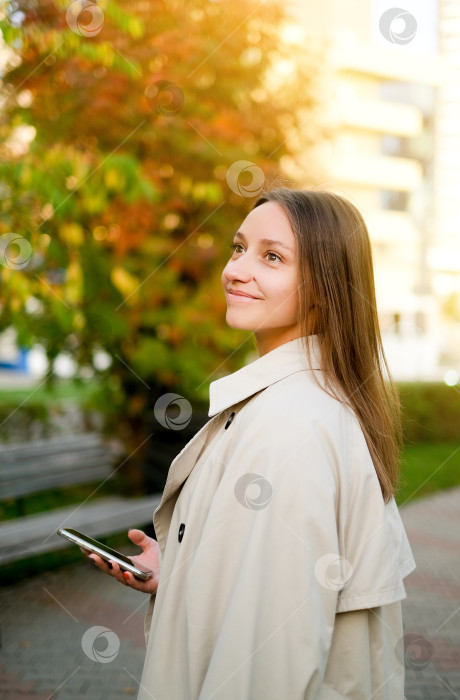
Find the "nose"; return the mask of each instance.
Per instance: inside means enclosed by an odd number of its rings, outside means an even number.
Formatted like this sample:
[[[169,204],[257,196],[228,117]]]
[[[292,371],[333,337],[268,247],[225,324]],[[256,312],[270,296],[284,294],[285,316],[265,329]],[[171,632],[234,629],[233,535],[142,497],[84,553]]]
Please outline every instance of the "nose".
[[[231,281],[238,280],[244,282],[250,281],[254,277],[252,265],[248,255],[243,255],[236,259],[230,259],[224,269],[222,275],[223,280]]]

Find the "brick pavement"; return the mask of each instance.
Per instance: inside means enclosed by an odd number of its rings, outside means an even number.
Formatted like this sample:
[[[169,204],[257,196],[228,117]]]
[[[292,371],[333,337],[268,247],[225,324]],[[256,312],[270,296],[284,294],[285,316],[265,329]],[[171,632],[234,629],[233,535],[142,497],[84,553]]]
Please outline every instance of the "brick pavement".
[[[107,700],[119,700],[136,697],[145,653],[143,622],[147,596],[122,586],[83,561],[76,565],[41,575],[5,588],[0,593],[1,625],[0,676],[0,700]],[[401,511],[417,563],[417,569],[406,579],[407,599],[403,604],[406,653],[406,700],[460,700],[460,488],[406,505]]]
[[[414,502],[402,508],[401,512],[417,565],[416,570],[405,580],[408,597],[403,603],[406,643],[406,700],[451,700],[460,699],[460,489],[456,488]]]

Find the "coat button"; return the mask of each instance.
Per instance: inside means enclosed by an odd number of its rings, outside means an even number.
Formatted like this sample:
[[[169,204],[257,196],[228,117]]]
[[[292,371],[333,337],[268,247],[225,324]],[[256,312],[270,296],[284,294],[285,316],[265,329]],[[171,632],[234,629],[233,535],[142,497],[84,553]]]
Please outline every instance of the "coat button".
[[[181,523],[179,529],[178,535],[178,539],[179,543],[182,541],[184,533],[185,528],[185,524],[183,523]]]
[[[232,412],[225,425],[225,430],[229,427],[235,415],[235,412]]]

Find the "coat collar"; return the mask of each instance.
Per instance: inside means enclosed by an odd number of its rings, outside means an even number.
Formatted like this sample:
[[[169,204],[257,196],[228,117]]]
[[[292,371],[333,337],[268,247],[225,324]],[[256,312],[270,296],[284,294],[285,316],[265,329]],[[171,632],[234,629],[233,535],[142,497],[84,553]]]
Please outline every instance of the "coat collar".
[[[302,338],[298,338],[281,345],[233,373],[211,383],[209,387],[210,403],[208,415],[211,417],[291,374],[303,370],[320,369],[320,354],[319,339],[317,335],[309,335],[308,340],[312,357],[312,364],[310,365],[302,345]]]

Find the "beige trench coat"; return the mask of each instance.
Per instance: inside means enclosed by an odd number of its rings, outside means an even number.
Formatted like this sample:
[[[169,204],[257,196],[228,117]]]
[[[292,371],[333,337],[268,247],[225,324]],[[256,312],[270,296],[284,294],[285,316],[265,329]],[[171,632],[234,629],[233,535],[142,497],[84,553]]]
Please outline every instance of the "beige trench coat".
[[[138,700],[390,700],[403,700],[404,666],[401,656],[402,640],[401,600],[406,597],[403,580],[416,566],[395,502],[385,505],[363,433],[353,413],[318,387],[312,375],[321,377],[317,336],[309,336],[315,362],[309,367],[299,339],[292,340],[210,385],[210,419],[172,462],[160,505],[154,513],[154,525],[161,552],[160,580],[157,594],[151,598],[146,618],[147,652]]]

